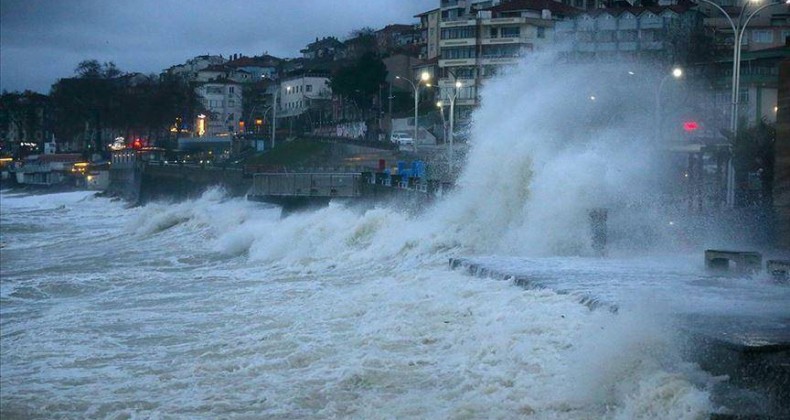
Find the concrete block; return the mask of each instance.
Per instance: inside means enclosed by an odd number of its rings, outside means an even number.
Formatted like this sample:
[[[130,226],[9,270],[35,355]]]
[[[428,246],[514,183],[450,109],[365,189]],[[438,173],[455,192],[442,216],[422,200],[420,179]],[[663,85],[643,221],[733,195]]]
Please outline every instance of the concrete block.
[[[778,281],[783,282],[787,282],[790,278],[790,260],[768,260],[766,264],[766,271],[771,275]]]
[[[762,254],[755,252],[734,251],[724,250],[705,250],[705,265],[707,269],[719,271],[731,271],[740,274],[748,274],[760,271],[762,266]]]

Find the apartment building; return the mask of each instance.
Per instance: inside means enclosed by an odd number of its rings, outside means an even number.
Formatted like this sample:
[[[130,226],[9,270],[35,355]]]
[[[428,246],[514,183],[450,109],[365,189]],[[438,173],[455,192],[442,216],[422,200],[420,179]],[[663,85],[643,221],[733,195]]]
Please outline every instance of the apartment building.
[[[420,53],[419,57],[424,60],[431,60],[439,56],[439,40],[440,28],[439,26],[441,11],[440,7],[435,9],[413,16],[420,19],[420,29],[421,33],[420,48]]]
[[[569,19],[555,23],[555,35],[557,46],[568,62],[614,61],[651,61],[668,65],[686,63],[692,46],[689,40],[703,33],[703,15],[689,5],[672,5],[668,6],[613,8],[587,10]]]
[[[211,137],[231,135],[238,131],[239,123],[242,119],[242,89],[241,85],[230,80],[221,80],[203,83],[196,87],[195,91],[207,112],[196,117],[197,136],[207,136]]]
[[[501,66],[515,65],[523,54],[543,49],[553,43],[555,21],[577,14],[580,10],[552,0],[515,0],[507,1],[441,0],[440,14],[439,98],[451,97],[456,87],[456,81],[462,82],[456,97],[456,106],[477,106],[480,88],[486,79],[495,75]]]
[[[790,35],[790,8],[785,4],[778,3],[764,9],[753,16],[746,27],[742,43],[742,51],[755,51],[780,47],[784,46]],[[721,11],[706,3],[700,2],[699,9],[705,16],[705,26],[713,29],[714,39],[718,48],[731,50],[735,42],[732,27],[727,19]],[[736,4],[731,0],[720,0],[717,1],[733,20],[737,20],[743,9],[745,18],[764,3],[755,2],[742,9],[740,2]]]

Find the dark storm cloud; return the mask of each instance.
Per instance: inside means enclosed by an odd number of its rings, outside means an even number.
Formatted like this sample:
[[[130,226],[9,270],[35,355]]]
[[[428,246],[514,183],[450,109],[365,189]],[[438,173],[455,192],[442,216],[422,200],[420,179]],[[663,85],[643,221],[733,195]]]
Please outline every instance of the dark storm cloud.
[[[265,52],[281,57],[298,57],[300,49],[317,37],[334,35],[343,40],[352,30],[367,26],[379,28],[392,23],[415,23],[413,15],[439,6],[437,0],[257,0],[218,1],[156,0],[123,1],[119,0],[1,0],[0,5],[0,88],[10,90],[30,89],[45,92],[58,78],[71,76],[77,64],[86,59],[113,61],[124,71],[154,73],[199,54],[234,54],[256,55]]]

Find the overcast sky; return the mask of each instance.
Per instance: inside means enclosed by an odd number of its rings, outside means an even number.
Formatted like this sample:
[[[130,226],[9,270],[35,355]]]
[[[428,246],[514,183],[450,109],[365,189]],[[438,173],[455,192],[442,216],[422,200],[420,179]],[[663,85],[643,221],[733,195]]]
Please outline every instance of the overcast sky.
[[[367,26],[377,29],[392,23],[417,23],[413,15],[438,7],[439,0],[117,0],[0,0],[0,90],[17,91],[28,89],[48,94],[51,85],[61,77],[71,77],[78,62],[94,58],[101,62],[112,61],[122,70],[128,72],[156,73],[197,55],[239,53],[249,56],[265,53],[284,58],[299,56],[299,50],[317,37],[336,36],[343,41],[352,30]]]

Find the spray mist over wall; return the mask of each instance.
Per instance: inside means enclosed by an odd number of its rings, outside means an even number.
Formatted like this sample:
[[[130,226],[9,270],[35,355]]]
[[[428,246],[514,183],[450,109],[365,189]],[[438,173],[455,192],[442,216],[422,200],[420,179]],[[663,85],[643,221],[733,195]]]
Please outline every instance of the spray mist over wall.
[[[659,226],[667,219],[659,211],[660,185],[668,176],[662,162],[663,155],[653,137],[656,86],[660,76],[653,70],[632,65],[558,65],[553,54],[537,54],[530,57],[509,72],[489,81],[482,89],[481,106],[473,115],[470,152],[455,195],[438,206],[432,215],[454,233],[457,241],[480,251],[515,254],[546,255],[584,254],[590,251],[589,210],[602,207],[619,214],[633,213],[609,229],[628,229],[628,223]],[[658,246],[662,238],[654,237]]]

